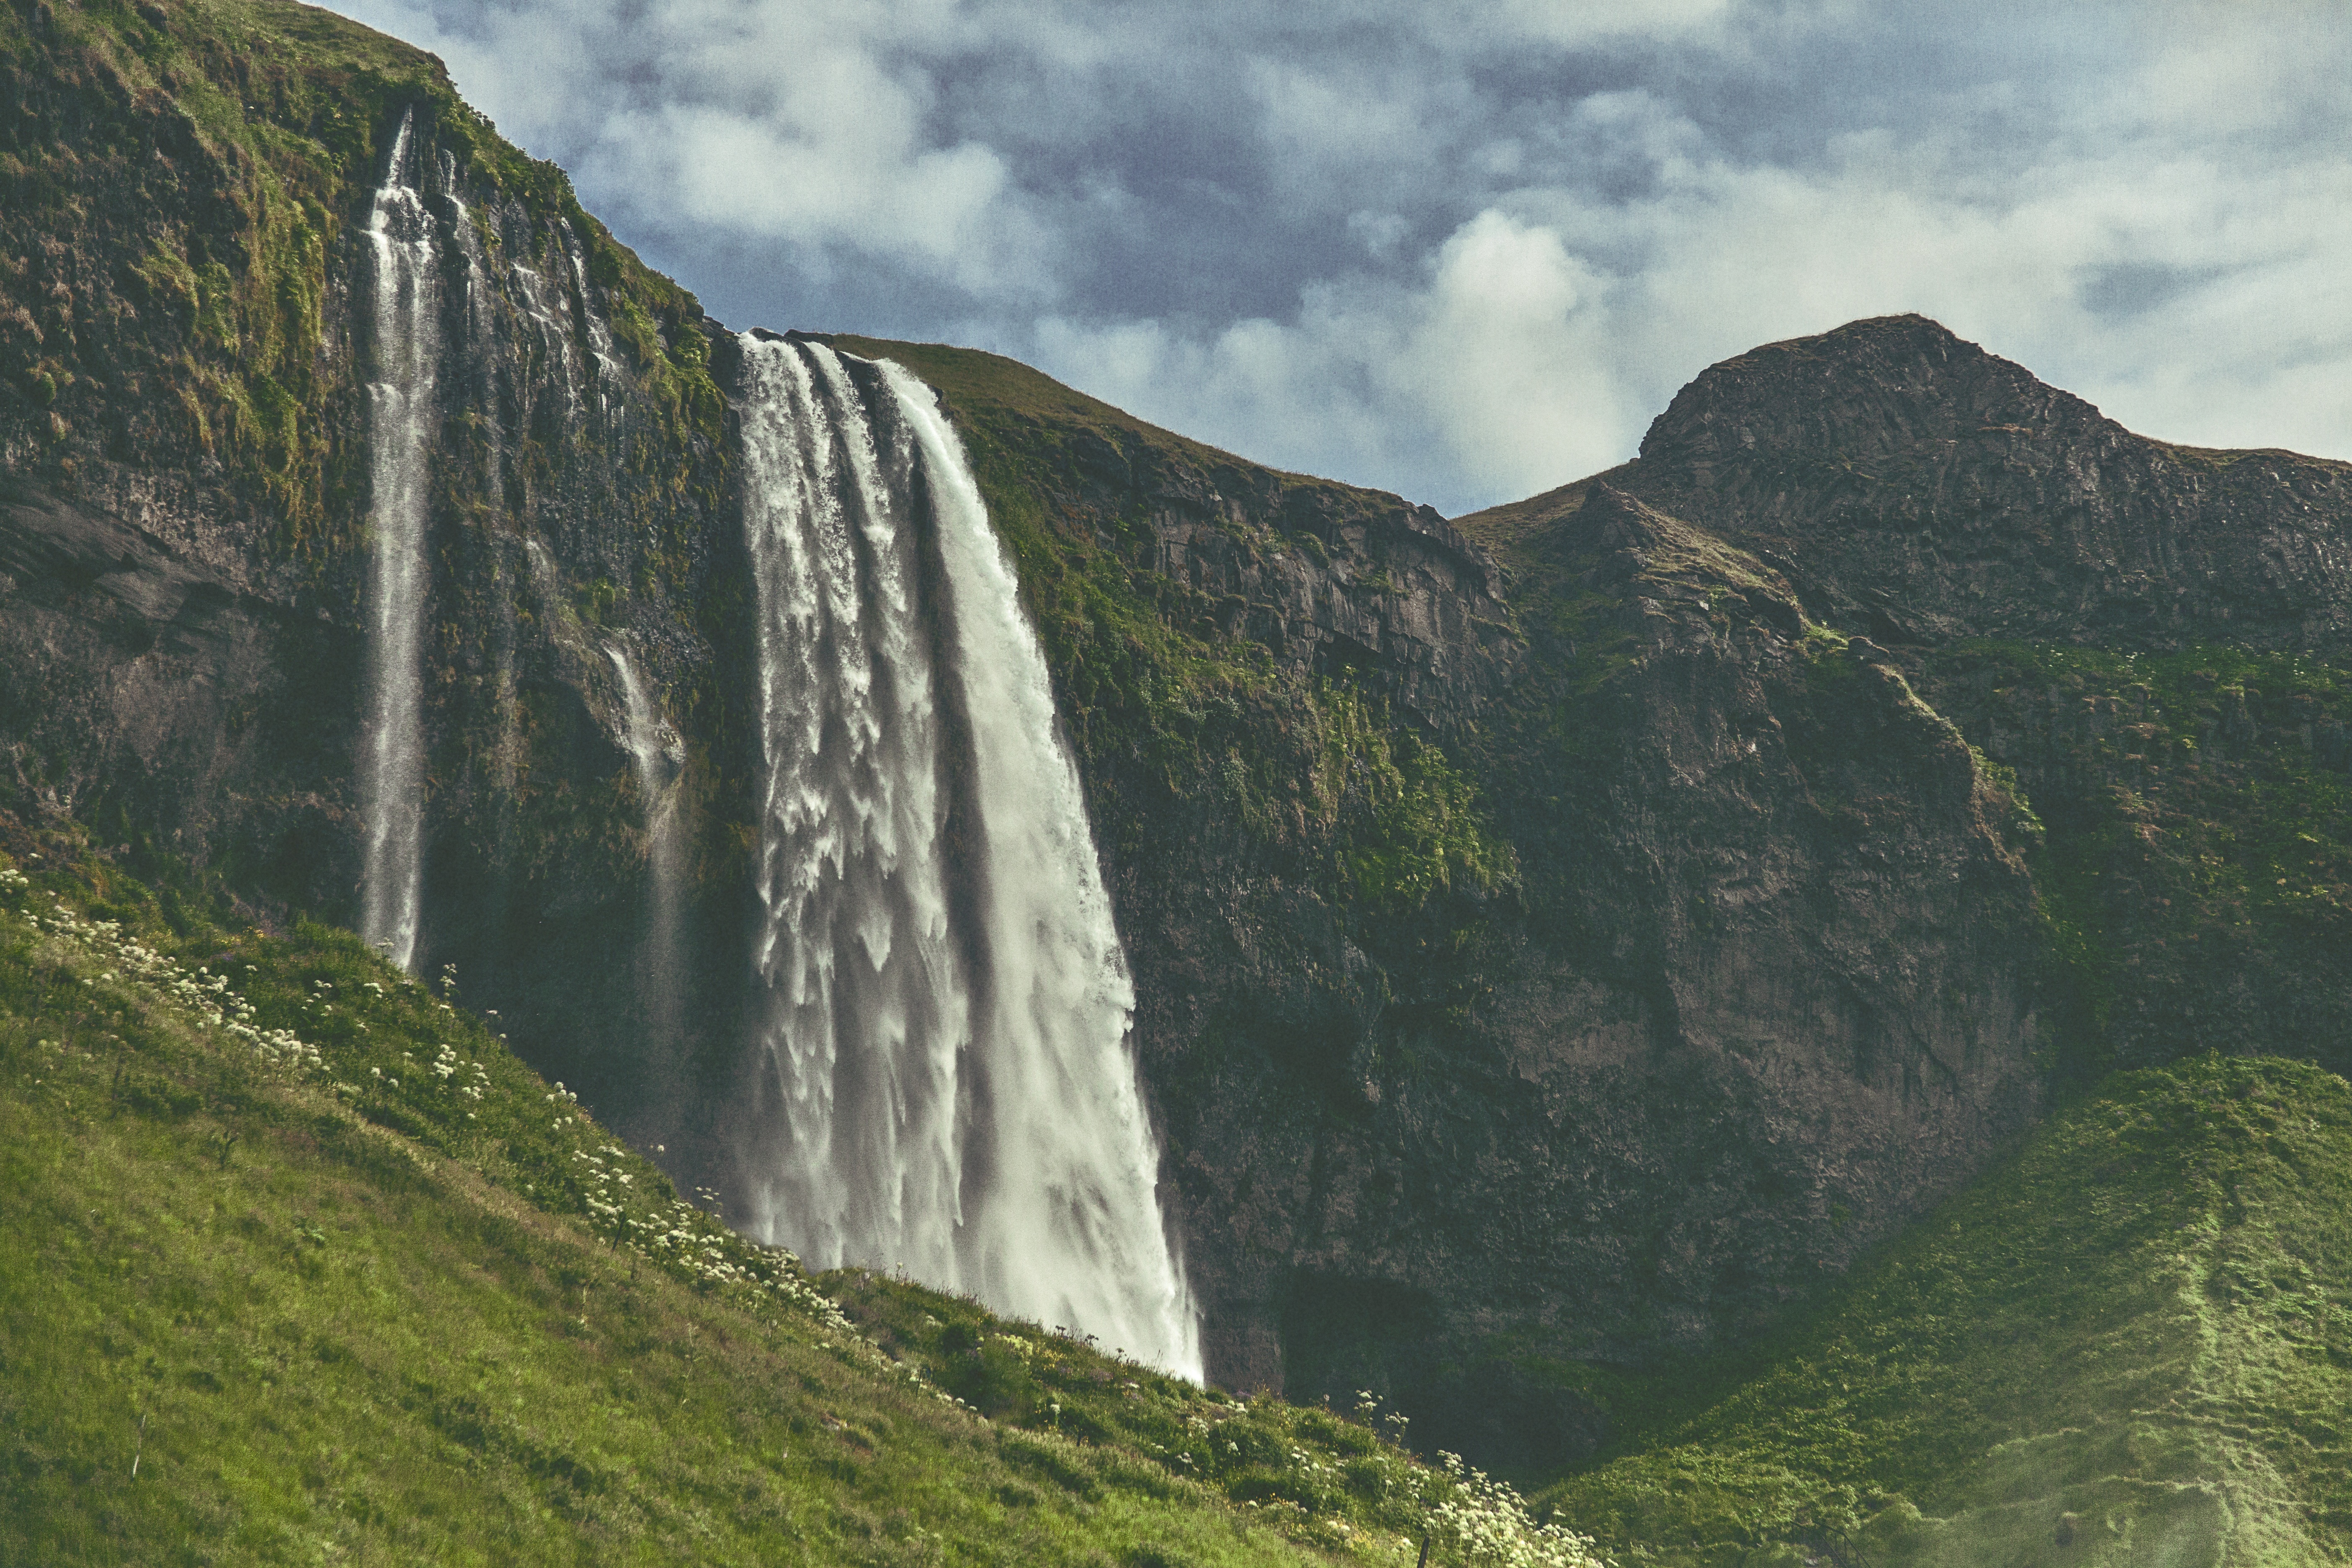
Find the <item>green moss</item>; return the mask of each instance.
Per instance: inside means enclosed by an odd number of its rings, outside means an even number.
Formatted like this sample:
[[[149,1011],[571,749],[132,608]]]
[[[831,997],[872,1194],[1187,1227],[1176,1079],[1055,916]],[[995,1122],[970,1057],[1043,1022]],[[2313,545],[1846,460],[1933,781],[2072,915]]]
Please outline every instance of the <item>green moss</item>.
[[[1930,654],[1926,671],[1943,706],[1983,742],[1996,735],[2032,794],[2040,833],[2029,853],[2062,967],[2059,994],[2089,1069],[2168,1055],[2240,1035],[2252,1019],[2217,1016],[2199,997],[2227,993],[2238,973],[2292,987],[2296,974],[2338,972],[2352,950],[2352,753],[2329,751],[2330,727],[2352,722],[2352,674],[2321,659],[2203,645],[2156,656],[1971,641]],[[2333,1042],[2280,1036],[2257,1040],[2262,1048],[2332,1051]]]
[[[1486,818],[1475,786],[1435,745],[1397,727],[1358,693],[1323,682],[1314,703],[1321,744],[1311,787],[1325,818],[1338,824],[1354,809],[1366,822],[1360,835],[1344,841],[1332,869],[1334,897],[1357,903],[1371,919],[1412,911],[1444,891],[1489,895],[1517,878],[1516,858]]]
[[[1263,645],[1215,630],[1215,607],[1203,594],[1136,563],[1150,526],[1139,510],[1096,517],[1066,499],[1068,477],[1108,442],[1213,470],[1239,460],[1153,427],[1009,360],[972,351],[839,336],[830,341],[853,353],[895,360],[939,389],[958,427],[997,531],[1016,561],[1024,600],[1056,678],[1058,710],[1097,778],[1140,772],[1172,806],[1207,807],[1257,839],[1277,865],[1294,864],[1365,929],[1456,895],[1471,905],[1516,880],[1516,859],[1486,815],[1476,785],[1435,742],[1344,681],[1279,673]],[[1254,550],[1297,547],[1328,559],[1318,538],[1226,520]],[[1328,481],[1278,475],[1275,515],[1292,515],[1294,491],[1360,494]]]
[[[14,11],[0,15],[0,31],[46,100],[69,102],[68,133],[11,145],[0,180],[0,205],[78,250],[128,247],[139,308],[170,324],[178,343],[142,328],[168,395],[155,402],[184,410],[190,444],[226,464],[232,479],[284,527],[289,546],[310,551],[354,544],[357,518],[331,440],[338,401],[352,395],[348,367],[320,356],[331,248],[363,216],[390,133],[404,111],[415,111],[471,185],[518,204],[541,225],[567,224],[581,242],[591,279],[610,292],[609,315],[656,416],[639,441],[669,451],[718,440],[724,418],[693,296],[649,269],[583,210],[561,170],[521,154],[457,96],[437,59],[323,11],[282,0],[185,0],[165,11],[110,3],[58,7],[53,37],[36,41]],[[135,191],[146,145],[158,143],[176,165],[176,198],[142,216],[118,209],[122,191]],[[135,353],[111,354],[117,373],[140,370]],[[25,347],[0,335],[0,369]],[[121,222],[145,223],[143,236],[104,231]],[[11,242],[35,248],[29,231]]]

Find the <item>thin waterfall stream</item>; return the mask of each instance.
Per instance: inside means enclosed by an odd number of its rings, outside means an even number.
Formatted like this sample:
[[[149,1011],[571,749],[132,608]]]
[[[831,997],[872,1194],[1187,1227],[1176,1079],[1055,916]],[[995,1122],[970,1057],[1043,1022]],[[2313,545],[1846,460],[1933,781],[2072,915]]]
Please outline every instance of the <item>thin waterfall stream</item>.
[[[681,981],[678,929],[681,859],[675,793],[670,786],[684,759],[676,733],[659,715],[633,659],[623,647],[611,644],[604,650],[619,679],[624,697],[632,773],[642,803],[650,881],[646,935],[641,950],[639,993],[646,1020],[659,1042],[674,1044],[678,1031]]]
[[[760,602],[759,679],[764,749],[756,963],[765,998],[761,1037],[773,1093],[745,1157],[753,1230],[824,1268],[851,1262],[894,1268],[1042,1323],[1088,1332],[1141,1360],[1199,1378],[1198,1321],[1155,1194],[1157,1155],[1127,1037],[1134,1000],[1073,761],[1058,731],[1046,666],[960,444],[928,388],[894,364],[854,360],[821,344],[746,335],[743,423],[746,525]]]
[[[424,778],[422,636],[430,574],[426,549],[428,491],[427,452],[432,437],[437,344],[434,223],[415,182],[417,163],[412,138],[412,113],[402,118],[365,233],[373,262],[371,280],[375,379],[367,384],[372,460],[366,604],[365,722],[358,771],[358,790],[364,833],[360,929],[363,938],[404,970],[413,964],[419,922]]]

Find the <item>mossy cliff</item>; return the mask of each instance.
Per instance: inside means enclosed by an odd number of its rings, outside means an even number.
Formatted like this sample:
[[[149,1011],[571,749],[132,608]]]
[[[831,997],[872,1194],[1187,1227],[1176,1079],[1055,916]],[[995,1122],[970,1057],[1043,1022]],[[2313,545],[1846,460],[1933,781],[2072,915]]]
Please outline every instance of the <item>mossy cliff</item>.
[[[578,205],[560,170],[522,157],[454,94],[437,60],[309,6],[232,4],[42,5],[0,13],[0,554],[9,574],[5,711],[12,804],[102,824],[121,841],[187,854],[261,911],[352,919],[360,868],[352,760],[359,734],[370,475],[366,382],[375,375],[365,226],[394,137],[408,123],[438,256],[426,690],[430,797],[425,966],[457,960],[484,1000],[530,1016],[534,1048],[567,1054],[572,1077],[653,1121],[674,1109],[663,1086],[693,1040],[725,1032],[724,1008],[645,1050],[631,952],[641,916],[645,853],[609,647],[628,650],[686,741],[682,804],[713,938],[697,990],[732,994],[741,797],[755,763],[742,683],[724,678],[749,643],[749,588],[733,541],[724,406],[709,370],[709,330],[691,295],[646,269]]]
[[[1744,1332],[1964,1178],[2032,1111],[2039,1092],[2030,982],[2040,942],[2006,797],[1898,677],[1808,629],[1786,584],[1738,552],[1617,497],[1505,556],[1522,582],[1451,527],[1391,498],[1263,470],[1139,424],[1004,361],[961,351],[836,338],[838,346],[898,358],[940,386],[969,444],[1054,663],[1139,984],[1138,1036],[1218,1377],[1346,1400],[1367,1388],[1415,1412],[1417,1438],[1524,1468],[1580,1453],[1603,1427],[1574,1370]]]

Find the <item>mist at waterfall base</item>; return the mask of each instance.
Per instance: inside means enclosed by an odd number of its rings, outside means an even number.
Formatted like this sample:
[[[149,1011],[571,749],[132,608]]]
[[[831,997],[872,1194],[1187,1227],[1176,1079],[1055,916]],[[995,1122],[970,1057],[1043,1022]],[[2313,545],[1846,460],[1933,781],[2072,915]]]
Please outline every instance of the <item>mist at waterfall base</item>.
[[[1154,1194],[1157,1156],[1126,1037],[1133,998],[1071,757],[1058,734],[1046,668],[961,447],[926,387],[897,367],[756,334],[743,338],[745,522],[760,603],[759,674],[764,749],[755,964],[764,993],[760,1026],[768,1071],[755,1147],[741,1150],[751,1229],[822,1268],[852,1262],[890,1267],[1042,1323],[1087,1332],[1140,1360],[1200,1378],[1199,1327]]]

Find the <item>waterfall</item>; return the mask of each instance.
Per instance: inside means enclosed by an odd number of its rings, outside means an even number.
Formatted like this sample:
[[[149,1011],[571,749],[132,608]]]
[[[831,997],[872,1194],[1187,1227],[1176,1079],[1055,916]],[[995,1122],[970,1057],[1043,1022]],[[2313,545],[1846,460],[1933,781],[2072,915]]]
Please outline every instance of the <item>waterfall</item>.
[[[368,383],[372,461],[371,544],[366,580],[365,726],[357,775],[364,835],[360,932],[404,969],[413,961],[418,928],[424,779],[422,634],[430,576],[425,544],[436,342],[433,223],[410,174],[415,162],[410,115],[404,114],[365,233],[374,260],[372,286],[376,379]]]
[[[894,365],[850,360],[822,345],[746,337],[743,422],[746,525],[760,602],[759,674],[764,742],[757,970],[765,990],[761,1043],[774,1093],[746,1157],[751,1227],[821,1268],[849,1262],[899,1268],[936,1286],[973,1292],[1000,1310],[1090,1333],[1139,1359],[1199,1378],[1198,1321],[1166,1236],[1155,1192],[1156,1155],[1126,1037],[1134,1001],[1072,759],[1059,736],[1045,661],[961,447],[925,387]]]
[[[613,357],[614,344],[610,331],[596,310],[587,268],[575,235],[568,221],[558,220],[558,234],[572,272],[580,320],[586,332],[596,379],[592,386],[599,414],[604,409],[604,386],[614,379],[618,368]]]
[[[674,1043],[678,1032],[679,971],[677,925],[680,860],[675,795],[669,787],[685,758],[675,731],[657,715],[632,659],[615,644],[604,650],[618,675],[624,697],[632,773],[641,799],[647,838],[650,884],[647,935],[643,947],[639,991],[656,1038]]]

